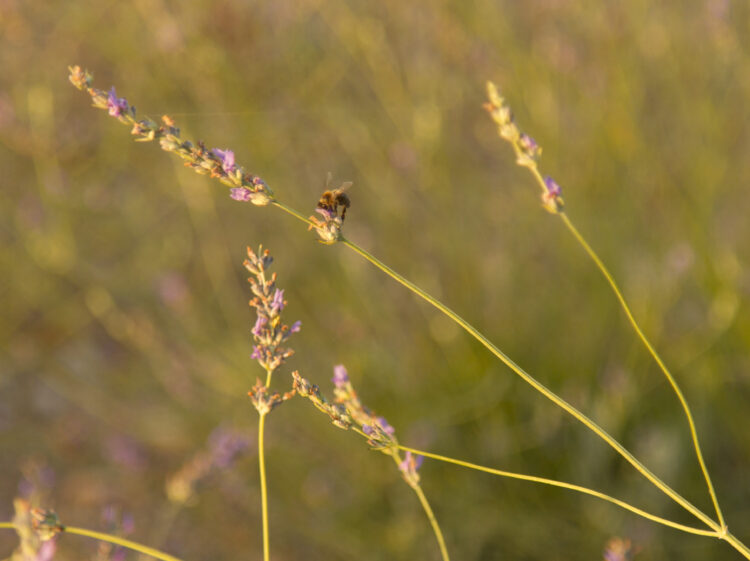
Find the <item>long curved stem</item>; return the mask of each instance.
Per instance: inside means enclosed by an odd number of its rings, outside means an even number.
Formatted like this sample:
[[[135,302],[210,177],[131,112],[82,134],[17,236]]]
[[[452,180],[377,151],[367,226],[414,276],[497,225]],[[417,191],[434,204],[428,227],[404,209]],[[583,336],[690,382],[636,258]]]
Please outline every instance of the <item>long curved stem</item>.
[[[592,489],[585,487],[556,480],[523,474],[491,468],[441,455],[418,450],[410,447],[399,445],[399,449],[426,457],[472,469],[504,477],[550,485],[575,491],[602,499],[650,520],[688,533],[713,537],[718,537],[717,531],[705,530],[680,524],[647,512],[626,502]]]
[[[668,368],[641,329],[614,278],[597,254],[578,230],[564,211],[555,212],[561,219],[569,231],[595,264],[610,286],[634,331],[665,376],[679,400],[687,420],[698,463],[702,472],[721,528],[727,528],[712,481],[704,460],[691,410],[678,384]],[[538,167],[535,162],[533,164],[524,166],[531,172],[543,193],[547,193],[547,187]],[[517,157],[522,154],[517,142],[511,142]]]
[[[590,429],[622,456],[638,471],[654,485],[705,524],[716,531],[719,529],[716,522],[688,501],[649,470],[615,439],[590,418],[534,378],[514,362],[475,328],[457,314],[443,304],[397,273],[360,247],[346,239],[341,239],[342,243],[369,261],[374,265],[445,314],[452,319],[521,378],[539,392]]]
[[[577,241],[581,245],[605,278],[613,291],[627,317],[630,324],[667,379],[682,405],[689,427],[693,444],[699,464],[707,485],[718,519],[719,523],[722,528],[726,526],[722,512],[708,471],[703,457],[693,417],[688,404],[679,386],[670,371],[641,329],[615,280],[597,254],[591,247],[580,233],[566,214],[562,211],[559,215],[565,225]]]
[[[63,532],[69,534],[79,535],[92,538],[136,551],[163,561],[182,561],[176,557],[151,547],[140,544],[136,542],[112,535],[87,529],[69,526],[65,526]],[[12,522],[0,522],[0,528],[13,529],[16,528]]]

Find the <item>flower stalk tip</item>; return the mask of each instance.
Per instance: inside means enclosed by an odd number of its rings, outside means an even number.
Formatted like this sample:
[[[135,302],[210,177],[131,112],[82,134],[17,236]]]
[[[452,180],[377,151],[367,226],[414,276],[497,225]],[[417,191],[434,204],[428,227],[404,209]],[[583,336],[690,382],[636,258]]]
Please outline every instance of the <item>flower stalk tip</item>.
[[[226,149],[207,149],[202,142],[193,143],[182,138],[179,129],[172,118],[164,116],[161,124],[149,118],[137,119],[135,107],[129,104],[125,97],[118,97],[114,86],[107,92],[93,87],[93,76],[79,66],[69,66],[69,80],[76,88],[89,94],[95,107],[107,110],[108,114],[131,127],[131,133],[139,143],[158,140],[162,149],[175,154],[184,160],[185,165],[201,175],[209,175],[230,187],[230,198],[242,202],[249,202],[257,206],[265,206],[275,201],[271,188],[260,178],[247,172],[236,163],[233,150]]]

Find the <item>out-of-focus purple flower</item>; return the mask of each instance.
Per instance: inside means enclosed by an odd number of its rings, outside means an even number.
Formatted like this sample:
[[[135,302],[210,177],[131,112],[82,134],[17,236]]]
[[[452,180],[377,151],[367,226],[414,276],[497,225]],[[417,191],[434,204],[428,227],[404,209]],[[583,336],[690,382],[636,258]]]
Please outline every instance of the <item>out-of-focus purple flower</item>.
[[[387,421],[384,417],[381,416],[376,418],[380,426],[383,430],[386,433],[391,436],[395,435],[395,430]]]
[[[244,187],[234,188],[230,189],[230,197],[236,201],[245,202],[250,201],[253,193],[251,190]]]
[[[236,167],[234,154],[232,150],[213,149],[212,152],[218,157],[219,157],[222,163],[222,169],[227,173],[231,173],[235,171]]]
[[[42,543],[34,558],[34,561],[51,561],[54,557],[56,550],[56,539],[52,538]]]
[[[176,272],[168,272],[159,278],[157,287],[160,297],[164,303],[173,308],[178,310],[184,307],[188,302],[190,294],[187,285],[183,276]]]
[[[128,104],[126,98],[117,98],[115,87],[113,86],[109,92],[107,103],[107,107],[109,115],[114,117],[118,117],[128,110]]]
[[[523,132],[519,138],[519,145],[522,150],[531,158],[537,158],[540,152],[540,148],[536,141],[531,137]]]
[[[260,360],[262,357],[262,352],[260,347],[256,345],[256,346],[253,347],[253,351],[251,354],[251,358],[256,360]]]
[[[561,196],[561,189],[557,182],[549,176],[546,176],[544,181],[548,194],[553,197]]]
[[[399,468],[403,473],[410,472],[415,473],[421,466],[423,462],[424,457],[420,455],[415,456],[408,450],[405,455],[405,459],[399,464]]]
[[[135,527],[135,522],[132,514],[128,513],[124,513],[122,516],[121,523],[122,531],[124,535],[130,534],[134,531]]]
[[[266,325],[268,320],[262,316],[258,316],[255,325],[251,331],[255,336],[260,337],[262,328]]]
[[[374,428],[369,425],[365,424],[363,425],[362,426],[362,430],[367,436],[371,436],[376,432]]]
[[[349,380],[348,373],[344,365],[335,365],[334,368],[334,375],[332,381],[336,387],[343,387]]]
[[[250,443],[248,438],[241,433],[224,427],[219,427],[212,432],[209,438],[209,444],[212,461],[214,466],[221,469],[228,467],[232,462],[236,456],[248,448]]]
[[[283,310],[284,304],[283,296],[284,290],[276,289],[272,298],[271,307],[275,312],[279,312]]]
[[[290,328],[290,333],[295,333],[300,331],[301,329],[301,321],[297,320],[299,321],[294,322]]]

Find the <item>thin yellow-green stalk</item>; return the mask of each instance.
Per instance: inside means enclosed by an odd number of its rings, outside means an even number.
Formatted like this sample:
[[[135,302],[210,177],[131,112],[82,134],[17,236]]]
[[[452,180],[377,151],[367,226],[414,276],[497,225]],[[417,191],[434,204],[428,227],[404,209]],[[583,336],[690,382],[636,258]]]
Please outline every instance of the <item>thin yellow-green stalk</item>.
[[[650,520],[688,533],[706,536],[717,537],[717,531],[696,528],[677,523],[650,513],[614,497],[586,487],[552,479],[511,472],[488,467],[445,456],[424,451],[405,446],[399,445],[399,449],[448,463],[504,477],[539,483],[575,491],[602,499]]]
[[[615,439],[590,418],[534,378],[514,362],[474,327],[446,306],[388,267],[363,249],[348,240],[343,239],[342,243],[356,252],[387,274],[441,311],[449,317],[483,345],[521,378],[539,392],[590,429],[622,456],[642,474],[648,480],[676,502],[711,528],[717,530],[716,522],[702,512],[649,470]]]
[[[606,280],[614,293],[630,324],[635,332],[663,373],[679,400],[688,423],[694,449],[718,518],[719,527],[726,529],[726,525],[724,519],[713,484],[704,460],[691,410],[680,388],[675,379],[640,327],[616,282],[613,277],[597,254],[578,230],[564,211],[562,205],[553,205],[547,209],[558,215],[569,231],[590,257]],[[503,135],[501,130],[500,135],[511,143],[519,165],[528,169],[535,179],[541,189],[544,200],[549,193],[549,188],[539,169],[536,159],[540,152],[534,143],[536,155],[532,157],[525,153],[521,146],[522,139],[526,136],[519,133],[508,112],[504,114],[511,129],[515,130],[515,134]],[[490,106],[496,102],[503,103],[501,99],[492,99],[498,95],[494,85],[488,83],[488,90],[490,94]]]
[[[258,440],[258,455],[260,479],[262,519],[263,555],[264,561],[269,561],[270,552],[269,543],[268,518],[268,511],[267,488],[264,452],[264,429],[266,413],[259,413]]]
[[[722,512],[708,471],[702,453],[693,417],[688,403],[674,377],[641,329],[615,280],[596,253],[580,233],[566,214],[562,212],[560,217],[565,225],[577,241],[581,245],[605,278],[613,291],[630,324],[667,379],[680,402],[687,420],[696,456],[705,480],[721,527],[726,526]]]
[[[151,547],[120,537],[96,531],[69,526],[64,526],[63,533],[83,536],[95,539],[133,550],[163,561],[182,561],[176,557]],[[0,522],[0,529],[14,529],[15,527],[12,522]]]
[[[443,561],[450,561],[449,555],[441,529],[432,509],[422,489],[418,482],[418,477],[413,481],[406,479],[407,484],[414,490],[427,517],[437,540]],[[397,452],[394,450],[391,456],[394,461],[401,470],[400,459]],[[406,450],[408,449],[401,446],[397,447]]]

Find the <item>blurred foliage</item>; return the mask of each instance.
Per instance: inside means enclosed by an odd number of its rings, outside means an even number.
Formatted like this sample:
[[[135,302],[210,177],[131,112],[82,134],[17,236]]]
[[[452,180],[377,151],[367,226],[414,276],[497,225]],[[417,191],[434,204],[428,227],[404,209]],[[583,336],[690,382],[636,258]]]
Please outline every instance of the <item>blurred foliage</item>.
[[[589,485],[688,524],[695,521],[655,491],[599,440],[545,402],[455,326],[344,247],[319,245],[303,225],[278,210],[235,203],[219,183],[194,174],[155,145],[132,143],[127,128],[89,106],[88,98],[67,83],[67,65],[85,65],[103,90],[113,86],[146,116],[172,115],[187,137],[235,151],[239,163],[265,179],[285,203],[312,213],[329,170],[337,181],[353,180],[346,235],[465,316],[520,364],[600,422],[668,482],[709,513],[711,509],[678,402],[628,326],[607,285],[556,218],[541,210],[536,187],[481,108],[487,78],[499,83],[523,128],[543,146],[542,169],[561,183],[569,214],[608,264],[693,405],[706,456],[731,529],[746,542],[750,539],[749,434],[750,342],[750,196],[750,7],[742,0],[579,2],[560,0],[440,2],[289,0],[249,1],[28,2],[0,1],[0,165],[3,175],[0,203],[0,520],[10,520],[14,495],[34,493],[66,523],[102,530],[101,511],[116,506],[136,521],[132,538],[190,560],[258,558],[261,550],[256,458],[252,453],[199,489],[192,503],[177,509],[166,498],[165,483],[199,452],[219,424],[254,435],[258,419],[245,394],[261,373],[250,357],[253,316],[242,263],[246,245],[270,247],[287,301],[286,319],[303,321],[290,365],[329,392],[333,364],[345,363],[363,400],[390,421],[406,444],[484,464]],[[272,552],[275,559],[437,559],[437,547],[420,505],[384,456],[368,451],[360,439],[336,429],[302,399],[275,410],[267,424]],[[455,559],[598,559],[611,535],[628,536],[642,550],[637,559],[739,559],[727,545],[656,526],[594,499],[426,461],[422,480]],[[59,542],[59,559],[91,557],[97,545],[71,535]],[[0,557],[10,552],[17,538],[0,532]],[[280,391],[291,384],[282,375],[274,381]]]

